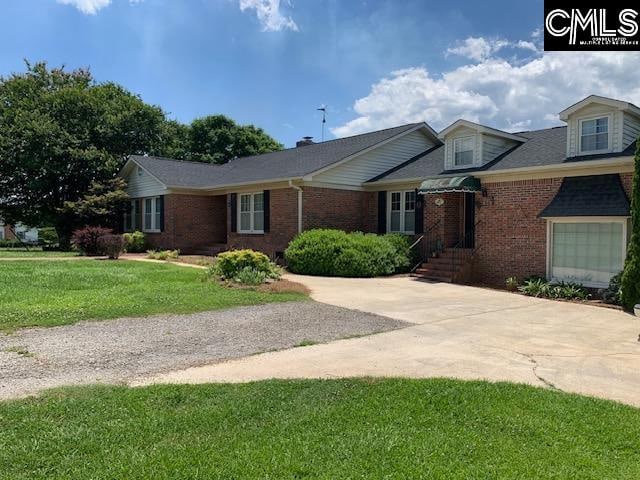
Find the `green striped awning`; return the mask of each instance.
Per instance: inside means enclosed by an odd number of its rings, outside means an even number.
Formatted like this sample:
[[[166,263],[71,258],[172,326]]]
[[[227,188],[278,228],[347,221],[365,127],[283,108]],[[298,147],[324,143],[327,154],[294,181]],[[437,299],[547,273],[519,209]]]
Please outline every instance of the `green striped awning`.
[[[427,194],[434,193],[461,192],[470,192],[481,191],[480,180],[472,176],[459,176],[457,177],[444,177],[427,179],[422,183],[418,189],[419,193]]]

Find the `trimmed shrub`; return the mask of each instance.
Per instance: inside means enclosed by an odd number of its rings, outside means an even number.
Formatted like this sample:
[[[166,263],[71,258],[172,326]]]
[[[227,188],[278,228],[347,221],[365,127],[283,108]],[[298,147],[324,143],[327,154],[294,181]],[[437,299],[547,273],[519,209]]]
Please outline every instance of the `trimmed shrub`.
[[[99,238],[103,236],[113,234],[112,230],[107,228],[91,226],[88,226],[74,231],[71,239],[72,245],[83,254],[89,256],[94,256],[99,255],[100,252],[98,242]]]
[[[271,261],[268,256],[260,252],[247,249],[224,252],[216,256],[214,263],[208,270],[208,276],[228,280],[255,285],[262,283],[268,279],[278,279],[281,275],[281,269]],[[258,283],[251,283],[259,278],[263,279]]]
[[[601,295],[604,302],[608,304],[617,305],[621,305],[621,286],[622,272],[621,272],[612,277],[608,287],[602,291]]]
[[[55,228],[51,227],[46,227],[38,229],[38,240],[40,244],[47,245],[55,245],[59,243],[59,239]]]
[[[384,238],[389,241],[396,251],[396,257],[394,261],[396,266],[395,271],[398,273],[405,273],[409,271],[412,266],[416,264],[419,260],[416,250],[412,251],[411,246],[413,237],[398,233],[384,234]]]
[[[109,259],[118,259],[120,255],[124,250],[125,243],[123,238],[121,235],[110,234],[99,237],[98,242],[98,249],[101,254],[109,257]]]
[[[389,275],[407,268],[410,264],[408,240],[401,240],[395,235],[380,236],[373,234],[364,234],[359,232],[349,233],[340,230],[322,229],[305,231],[292,240],[285,252],[285,258],[289,267],[292,272],[303,274],[348,277],[373,277],[383,275]]]
[[[178,258],[180,254],[180,250],[148,250],[147,253],[147,258],[157,260],[162,260],[164,261]]]
[[[146,242],[144,233],[140,231],[135,231],[135,232],[123,234],[123,237],[125,245],[125,251],[129,253],[142,253],[146,251],[145,246],[146,246]]]

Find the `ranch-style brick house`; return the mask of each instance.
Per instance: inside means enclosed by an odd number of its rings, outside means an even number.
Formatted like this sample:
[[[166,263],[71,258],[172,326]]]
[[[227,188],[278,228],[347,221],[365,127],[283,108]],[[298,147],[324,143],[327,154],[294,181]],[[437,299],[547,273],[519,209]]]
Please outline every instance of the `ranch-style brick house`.
[[[556,280],[575,281],[591,287],[604,287],[623,266],[629,232],[633,161],[640,125],[640,109],[631,103],[592,95],[559,113],[566,126],[526,132],[510,133],[461,119],[437,134],[427,123],[417,123],[320,143],[303,140],[295,148],[231,161],[223,166],[132,155],[119,174],[127,180],[132,209],[124,218],[124,230],[144,230],[151,246],[208,254],[235,248],[254,248],[277,258],[297,232],[319,227],[378,233],[397,232],[412,235],[423,258],[415,273],[429,279],[444,281],[469,281],[502,286],[507,277],[543,276]]]

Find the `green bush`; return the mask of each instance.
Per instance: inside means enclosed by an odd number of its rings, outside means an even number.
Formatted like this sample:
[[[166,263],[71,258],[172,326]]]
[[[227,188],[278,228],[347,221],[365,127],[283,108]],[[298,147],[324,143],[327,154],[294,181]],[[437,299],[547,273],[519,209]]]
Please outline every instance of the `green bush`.
[[[629,311],[633,311],[634,305],[640,303],[640,140],[638,144],[635,157],[635,168],[633,177],[632,196],[631,200],[632,230],[630,239],[624,268],[621,281],[621,302],[625,309]]]
[[[268,279],[278,279],[281,275],[281,271],[279,267],[270,260],[268,256],[260,252],[248,249],[234,250],[222,253],[216,256],[214,263],[208,270],[208,276],[226,280],[231,280],[254,285],[263,283]],[[256,283],[259,278],[263,279],[260,282]]]
[[[622,272],[620,272],[611,279],[608,287],[602,291],[602,300],[606,303],[614,305],[621,305],[621,284]]]
[[[417,255],[417,251],[412,251],[411,248],[413,237],[398,233],[384,234],[384,238],[389,241],[396,251],[396,257],[394,261],[396,268],[396,272],[408,272],[411,267],[416,264],[419,260]]]
[[[1,241],[0,239],[0,248],[23,248],[23,245],[17,240],[2,239]]]
[[[125,251],[129,253],[141,253],[145,252],[146,241],[144,233],[140,231],[135,231],[135,232],[123,234],[123,238],[125,243]]]
[[[177,259],[180,254],[180,250],[147,250],[147,258],[157,260],[164,260]]]
[[[237,273],[233,279],[234,282],[242,284],[255,286],[260,285],[266,282],[267,278],[267,273],[263,271],[248,266],[243,268]]]
[[[518,282],[517,277],[511,276],[513,277],[508,277],[505,282],[506,289],[509,291],[516,291],[518,288]]]
[[[545,278],[533,277],[524,281],[523,285],[517,288],[525,295],[542,298],[575,300],[586,300],[591,296],[588,292],[582,285],[574,283],[568,283],[562,282],[553,284],[548,282]]]
[[[364,234],[359,232],[349,233],[339,230],[321,229],[307,231],[300,234],[291,242],[285,252],[285,258],[289,267],[292,272],[303,274],[348,277],[372,277],[392,274],[407,268],[410,264],[410,256],[408,240],[399,238],[395,235],[388,235],[380,236],[373,234]]]
[[[59,239],[55,228],[51,227],[46,227],[38,229],[38,240],[41,244],[46,245],[54,245],[59,243]]]

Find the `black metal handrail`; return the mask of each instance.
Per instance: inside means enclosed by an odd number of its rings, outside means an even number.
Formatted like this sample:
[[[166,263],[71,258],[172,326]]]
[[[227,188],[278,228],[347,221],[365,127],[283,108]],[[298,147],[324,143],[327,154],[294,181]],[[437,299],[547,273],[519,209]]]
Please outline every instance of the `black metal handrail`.
[[[416,253],[415,257],[420,261],[410,270],[412,274],[417,268],[436,252],[442,249],[442,243],[436,230],[436,229],[440,224],[442,220],[438,220],[435,224],[428,228],[426,232],[418,238],[410,248],[412,251],[416,248]]]
[[[458,263],[461,264],[469,258],[473,257],[479,248],[476,244],[475,239],[472,248],[465,247],[470,243],[469,240],[474,237],[477,230],[477,226],[482,222],[478,221],[474,226],[474,228],[471,232],[467,232],[458,242],[454,247],[452,247],[451,263],[452,280],[455,280],[457,271],[456,267]]]

